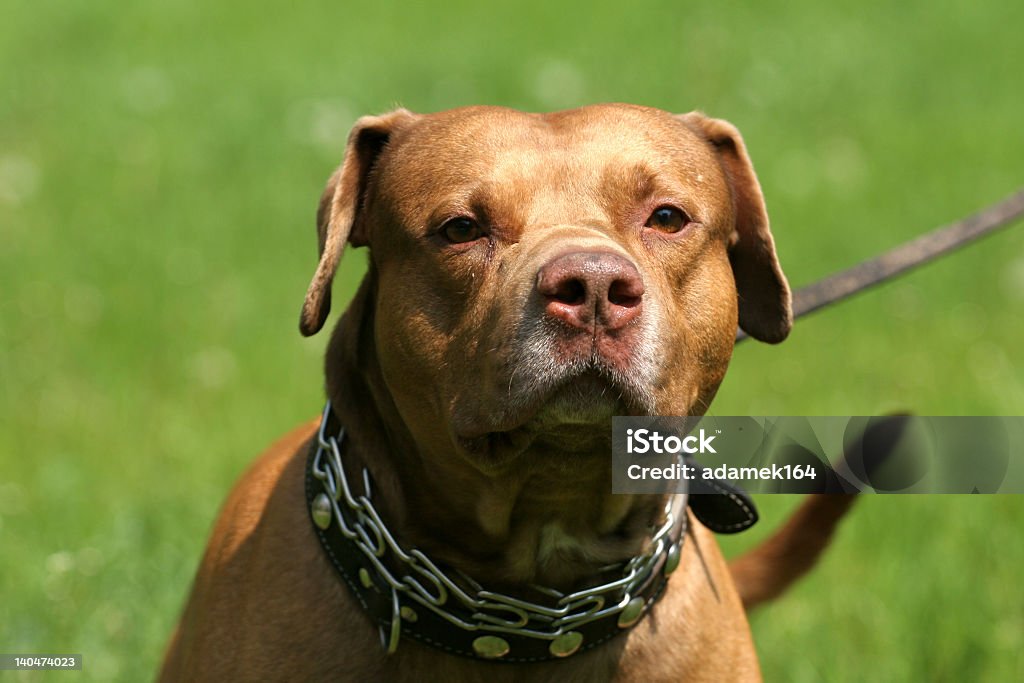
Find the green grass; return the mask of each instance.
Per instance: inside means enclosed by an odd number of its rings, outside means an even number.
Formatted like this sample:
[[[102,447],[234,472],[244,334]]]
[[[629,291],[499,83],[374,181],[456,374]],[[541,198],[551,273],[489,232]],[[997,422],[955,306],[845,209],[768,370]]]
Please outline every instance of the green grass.
[[[698,108],[733,121],[743,130],[764,186],[783,263],[793,284],[806,283],[1002,197],[1024,183],[1022,3],[914,2],[875,6],[797,1],[773,3],[518,3],[501,9],[464,1],[414,7],[361,3],[271,8],[237,1],[207,4],[7,1],[0,24],[0,577],[0,650],[84,652],[86,671],[59,679],[144,681],[152,676],[185,595],[214,515],[235,477],[271,439],[320,410],[324,336],[303,341],[295,330],[300,301],[315,262],[313,208],[354,118],[401,104],[421,112],[478,102],[545,110],[598,101],[630,101],[680,111]],[[818,571],[786,597],[753,617],[755,636],[768,680],[1012,680],[1024,671],[1023,498],[873,497],[861,502]],[[1021,414],[1024,408],[1024,227],[1017,226],[937,265],[803,322],[783,346],[742,345],[713,410],[719,414],[869,414],[900,408],[927,414]],[[765,522],[754,533],[724,543],[734,553],[777,525],[796,500],[762,498]],[[365,256],[350,252],[335,288],[339,303],[352,293]]]

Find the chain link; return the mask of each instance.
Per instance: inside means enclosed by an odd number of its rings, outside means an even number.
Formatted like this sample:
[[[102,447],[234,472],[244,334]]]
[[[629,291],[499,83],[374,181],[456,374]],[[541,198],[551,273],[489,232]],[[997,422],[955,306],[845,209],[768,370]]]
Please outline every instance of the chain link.
[[[553,599],[553,605],[546,605],[486,590],[459,572],[459,578],[472,587],[467,591],[418,549],[404,549],[394,537],[370,501],[370,474],[364,469],[362,475],[365,495],[354,496],[344,470],[340,450],[345,434],[343,426],[336,436],[325,433],[332,405],[327,402],[318,433],[318,449],[312,465],[312,474],[322,485],[330,501],[333,521],[345,537],[356,545],[376,574],[384,580],[392,594],[394,616],[387,635],[381,629],[382,643],[391,652],[397,645],[399,633],[398,614],[402,599],[406,598],[430,610],[447,621],[467,631],[511,634],[550,640],[587,623],[621,612],[647,581],[661,556],[667,552],[676,514],[683,514],[680,508],[673,509],[673,496],[666,505],[664,522],[655,532],[645,552],[607,570],[621,569],[622,577],[569,595],[548,587],[530,586]],[[388,562],[405,568],[405,573],[397,576],[387,567]],[[452,604],[460,606],[468,618],[448,608]]]

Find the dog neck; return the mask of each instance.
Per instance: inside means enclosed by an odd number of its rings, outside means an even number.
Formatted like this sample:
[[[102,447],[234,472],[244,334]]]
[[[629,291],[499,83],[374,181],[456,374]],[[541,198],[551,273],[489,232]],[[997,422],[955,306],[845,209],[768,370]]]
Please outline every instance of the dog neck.
[[[365,467],[374,481],[374,500],[394,533],[406,543],[488,585],[505,588],[534,583],[562,590],[574,589],[599,573],[601,568],[626,560],[642,552],[663,516],[665,497],[611,495],[609,467],[575,468],[570,478],[558,465],[566,455],[539,444],[523,456],[553,465],[547,470],[531,468],[528,475],[514,467],[500,475],[482,473],[453,452],[441,455],[422,452],[400,415],[388,391],[377,359],[373,320],[375,288],[372,272],[364,281],[331,338],[326,359],[327,390],[335,412],[346,429],[346,468],[352,481],[360,481],[358,474]],[[606,457],[611,445],[593,442]]]

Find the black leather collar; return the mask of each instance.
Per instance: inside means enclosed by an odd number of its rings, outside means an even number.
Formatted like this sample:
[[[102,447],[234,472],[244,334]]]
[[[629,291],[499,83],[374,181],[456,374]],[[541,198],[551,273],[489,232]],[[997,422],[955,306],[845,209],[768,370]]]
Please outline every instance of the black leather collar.
[[[686,496],[674,496],[674,510],[667,510],[668,519],[649,554],[612,568],[594,581],[595,588],[566,595],[545,588],[531,588],[531,594],[515,598],[485,591],[469,578],[436,565],[418,551],[401,549],[374,511],[368,497],[354,495],[343,475],[339,478],[333,469],[340,469],[340,444],[344,433],[327,404],[318,436],[312,440],[306,470],[305,491],[314,529],[327,556],[372,621],[379,626],[383,648],[392,653],[404,636],[449,653],[480,660],[520,663],[561,659],[596,647],[635,626],[662,594],[669,576],[678,564],[686,529]],[[705,526],[720,533],[733,533],[749,527],[758,519],[754,506],[745,494],[719,481],[701,482],[710,492],[688,497],[690,509]],[[364,487],[368,493],[371,482],[364,472]]]

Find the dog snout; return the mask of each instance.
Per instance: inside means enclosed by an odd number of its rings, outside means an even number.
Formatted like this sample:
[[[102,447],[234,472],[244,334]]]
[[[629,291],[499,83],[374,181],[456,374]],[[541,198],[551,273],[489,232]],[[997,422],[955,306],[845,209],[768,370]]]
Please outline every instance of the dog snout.
[[[645,289],[642,277],[635,265],[624,256],[608,251],[583,251],[564,254],[555,257],[542,266],[538,272],[536,288],[543,299],[545,315],[577,328],[589,330],[596,326],[605,331],[619,330],[637,318],[641,313]]]

